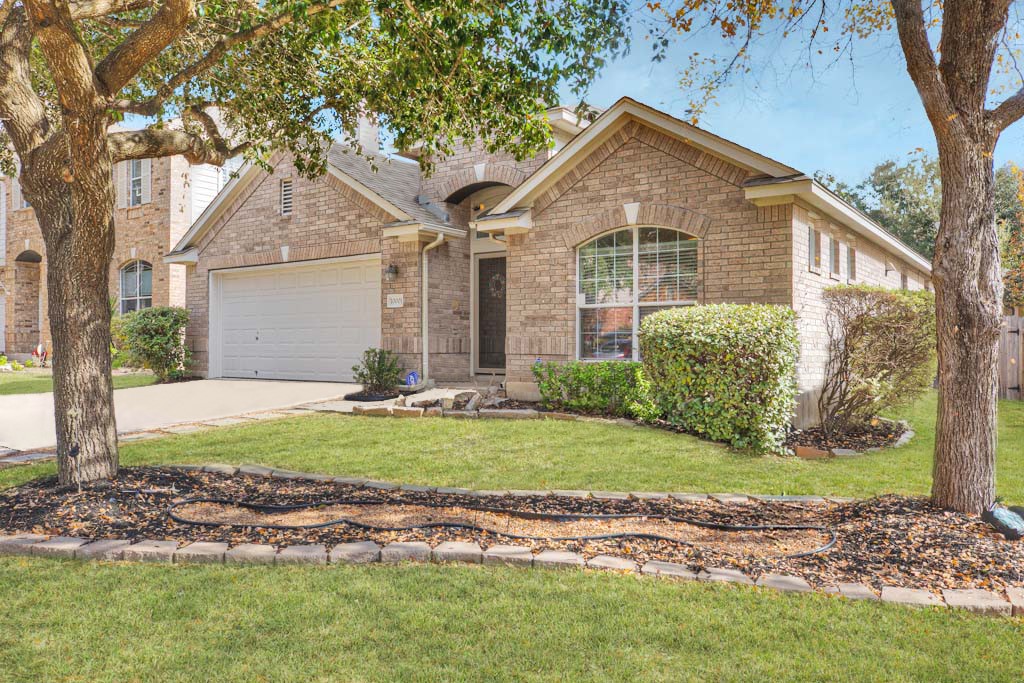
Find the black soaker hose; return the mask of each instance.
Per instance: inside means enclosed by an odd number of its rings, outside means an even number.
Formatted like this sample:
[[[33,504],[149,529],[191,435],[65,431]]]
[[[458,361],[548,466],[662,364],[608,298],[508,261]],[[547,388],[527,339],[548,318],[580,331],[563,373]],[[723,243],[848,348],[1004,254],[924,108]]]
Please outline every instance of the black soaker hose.
[[[664,541],[694,547],[693,543],[679,539],[656,534],[629,532],[597,535],[556,537],[521,535],[497,531],[473,524],[450,522],[437,522],[395,527],[375,525],[358,522],[344,517],[317,523],[297,525],[228,523],[192,520],[180,517],[174,510],[179,507],[192,504],[209,503],[239,507],[263,513],[286,512],[335,505],[412,505],[437,509],[457,506],[429,503],[396,503],[389,501],[354,499],[338,499],[309,503],[282,505],[252,503],[220,498],[193,498],[176,502],[168,507],[167,514],[170,519],[180,524],[205,527],[260,528],[283,530],[319,529],[343,524],[366,530],[392,532],[409,531],[427,528],[448,528],[490,533],[518,540],[581,541],[608,540],[630,538]],[[625,513],[611,514],[577,513],[542,513],[481,506],[458,505],[457,507],[473,511],[503,514],[521,518],[554,521],[570,521],[584,519],[606,520],[610,519],[643,518],[682,523],[702,528],[727,532],[756,531],[818,531],[829,535],[829,541],[816,549],[780,556],[784,558],[799,558],[822,553],[832,548],[838,540],[834,529],[825,526],[772,524],[764,525],[737,525],[711,522],[669,515]]]

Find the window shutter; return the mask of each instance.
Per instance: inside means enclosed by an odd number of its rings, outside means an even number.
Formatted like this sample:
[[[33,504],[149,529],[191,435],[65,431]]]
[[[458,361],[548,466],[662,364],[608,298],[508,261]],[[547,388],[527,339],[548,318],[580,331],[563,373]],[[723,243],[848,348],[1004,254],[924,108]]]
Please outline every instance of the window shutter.
[[[6,262],[6,246],[7,228],[6,223],[7,205],[6,182],[0,180],[0,266],[4,266]],[[4,322],[0,319],[0,328]]]
[[[13,212],[22,208],[22,194],[19,180],[15,177],[11,177],[11,209]]]
[[[152,200],[152,186],[151,159],[143,159],[141,163],[141,179],[142,187],[141,192],[142,196],[141,201],[142,204],[149,204]]]
[[[117,208],[121,209],[126,208],[127,204],[128,191],[127,184],[127,166],[128,162],[123,161],[115,164],[114,175],[115,173],[115,181],[117,204]]]

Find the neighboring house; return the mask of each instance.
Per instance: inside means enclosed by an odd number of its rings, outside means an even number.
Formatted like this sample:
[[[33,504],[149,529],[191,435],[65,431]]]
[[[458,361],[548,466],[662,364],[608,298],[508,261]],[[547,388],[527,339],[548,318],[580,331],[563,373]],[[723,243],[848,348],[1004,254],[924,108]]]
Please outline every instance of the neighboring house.
[[[125,161],[114,165],[117,205],[115,212],[115,251],[110,266],[110,294],[118,311],[124,313],[152,306],[185,304],[185,268],[164,263],[163,258],[226,183],[234,163],[223,169],[212,166],[192,166],[182,157]],[[18,357],[29,355],[41,342],[52,352],[48,316],[45,248],[35,216],[22,194],[17,178],[0,177],[0,351]]]
[[[752,302],[790,305],[798,312],[802,348],[799,372],[802,423],[813,419],[813,391],[820,384],[825,357],[822,288],[841,281],[921,289],[929,280],[929,262],[801,172],[629,99],[622,99],[588,125],[563,107],[549,111],[556,142],[554,149],[522,162],[472,146],[439,163],[432,177],[422,178],[415,163],[376,158],[377,172],[343,145],[331,148],[327,176],[308,182],[280,155],[271,175],[254,166],[241,170],[164,260],[188,268],[188,304],[193,314],[188,334],[197,370],[208,377],[347,380],[363,349],[378,345],[398,353],[406,369],[439,381],[460,381],[479,374],[503,374],[510,397],[536,397],[531,369],[536,360],[636,359],[638,325],[645,315],[661,308],[721,302]]]

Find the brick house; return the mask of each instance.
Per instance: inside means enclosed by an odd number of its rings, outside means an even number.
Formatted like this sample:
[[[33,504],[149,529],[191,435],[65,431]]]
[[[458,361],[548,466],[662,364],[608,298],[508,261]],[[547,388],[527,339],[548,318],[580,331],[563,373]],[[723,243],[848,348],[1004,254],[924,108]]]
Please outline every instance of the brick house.
[[[206,165],[193,167],[182,156],[117,163],[115,167],[117,206],[115,213],[115,253],[110,265],[110,295],[121,313],[146,307],[185,304],[185,267],[164,263],[163,258],[227,181],[230,171],[238,164],[230,164],[224,169]],[[52,352],[47,303],[46,263],[43,239],[33,212],[23,197],[17,179],[0,177],[0,351],[17,358],[26,357],[42,342]]]
[[[927,287],[930,264],[851,206],[799,171],[626,98],[587,124],[562,107],[549,110],[555,147],[523,162],[471,145],[438,164],[432,177],[421,177],[417,165],[403,158],[376,159],[377,170],[342,145],[331,148],[328,175],[308,182],[282,156],[270,175],[255,167],[241,170],[164,260],[186,268],[188,305],[193,313],[188,335],[198,371],[206,376],[346,380],[363,349],[377,345],[398,353],[406,369],[438,381],[460,381],[482,374],[503,374],[510,397],[536,396],[530,367],[538,360],[636,358],[636,330],[644,315],[659,308],[719,302],[754,302],[790,305],[798,312],[802,350],[798,376],[803,397],[800,422],[812,420],[813,391],[820,383],[824,361],[823,288],[838,281],[911,288]]]

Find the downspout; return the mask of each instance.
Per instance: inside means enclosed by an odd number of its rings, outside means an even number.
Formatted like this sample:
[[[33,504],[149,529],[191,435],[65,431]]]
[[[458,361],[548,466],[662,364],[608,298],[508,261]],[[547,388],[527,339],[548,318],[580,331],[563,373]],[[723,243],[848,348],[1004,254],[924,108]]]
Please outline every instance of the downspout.
[[[422,277],[421,292],[422,296],[421,305],[422,375],[421,382],[425,383],[429,376],[429,281],[428,252],[438,247],[445,241],[444,233],[438,233],[436,238],[422,249]]]

